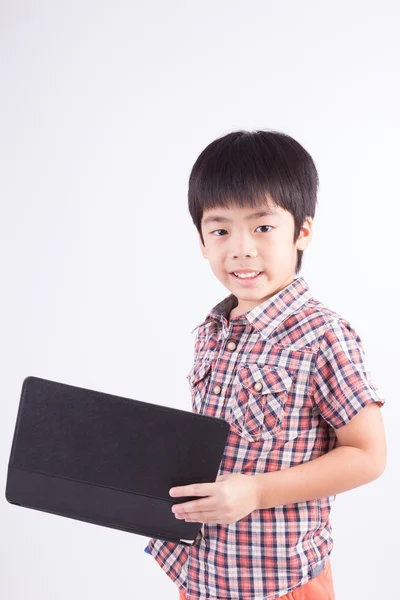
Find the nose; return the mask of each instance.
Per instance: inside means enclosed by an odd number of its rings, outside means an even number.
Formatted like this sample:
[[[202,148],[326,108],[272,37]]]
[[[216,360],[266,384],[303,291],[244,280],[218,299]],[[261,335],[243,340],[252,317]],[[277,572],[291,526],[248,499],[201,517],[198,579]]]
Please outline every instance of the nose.
[[[257,251],[254,240],[251,235],[242,234],[244,235],[237,236],[232,242],[232,250],[231,250],[233,258],[252,257],[253,258],[257,255]]]

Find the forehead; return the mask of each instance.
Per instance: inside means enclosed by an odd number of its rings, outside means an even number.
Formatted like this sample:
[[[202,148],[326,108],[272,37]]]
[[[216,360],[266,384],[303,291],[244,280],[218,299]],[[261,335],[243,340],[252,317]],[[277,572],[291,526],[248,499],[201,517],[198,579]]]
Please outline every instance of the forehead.
[[[203,213],[202,224],[213,223],[230,223],[243,220],[248,221],[266,216],[271,217],[277,217],[286,211],[277,205],[269,203],[270,204],[262,204],[255,207],[219,207],[206,210]]]

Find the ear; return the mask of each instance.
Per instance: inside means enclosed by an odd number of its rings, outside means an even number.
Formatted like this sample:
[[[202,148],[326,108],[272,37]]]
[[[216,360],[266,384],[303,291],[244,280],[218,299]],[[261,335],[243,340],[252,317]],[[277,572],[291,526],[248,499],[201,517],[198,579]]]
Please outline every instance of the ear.
[[[202,255],[204,258],[208,258],[205,247],[204,246],[201,239],[199,231],[198,233],[197,231],[198,235],[198,239],[200,248]]]
[[[305,250],[311,241],[312,237],[312,229],[313,221],[312,217],[308,216],[304,221],[300,229],[299,235],[296,241],[295,245],[298,250]]]

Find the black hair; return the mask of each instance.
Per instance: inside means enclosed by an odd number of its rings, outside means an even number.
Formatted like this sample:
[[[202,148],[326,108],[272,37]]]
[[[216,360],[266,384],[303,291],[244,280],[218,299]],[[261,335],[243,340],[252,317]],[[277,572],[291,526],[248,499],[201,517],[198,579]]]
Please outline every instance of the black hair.
[[[270,130],[237,130],[215,139],[200,153],[191,170],[188,189],[188,206],[190,214],[204,246],[204,240],[201,229],[201,222],[204,210],[220,207],[227,208],[248,206],[252,208],[266,203],[268,197],[277,205],[293,214],[295,224],[294,243],[298,237],[302,224],[307,216],[314,218],[319,182],[317,170],[311,155],[293,138],[284,133]],[[303,251],[298,250],[296,269],[296,275],[301,267]]]

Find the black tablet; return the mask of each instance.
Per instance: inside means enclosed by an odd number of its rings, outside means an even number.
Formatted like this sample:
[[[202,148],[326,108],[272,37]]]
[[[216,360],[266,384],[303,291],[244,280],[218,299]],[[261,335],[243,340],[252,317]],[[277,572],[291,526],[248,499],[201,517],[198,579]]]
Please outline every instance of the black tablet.
[[[6,485],[6,498],[8,502],[25,507],[167,541],[188,545],[194,545],[202,524],[177,520],[171,510],[172,505],[188,501],[194,497],[172,498],[169,494],[169,488],[194,483],[214,482],[217,477],[230,427],[225,420],[58,382],[29,375],[23,381],[8,469]],[[162,394],[162,386],[156,386],[158,393]]]

